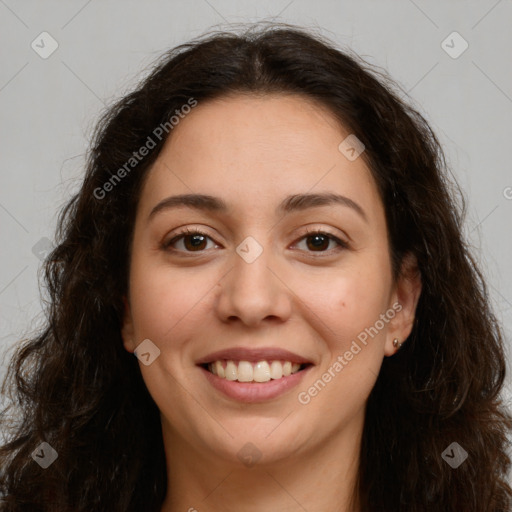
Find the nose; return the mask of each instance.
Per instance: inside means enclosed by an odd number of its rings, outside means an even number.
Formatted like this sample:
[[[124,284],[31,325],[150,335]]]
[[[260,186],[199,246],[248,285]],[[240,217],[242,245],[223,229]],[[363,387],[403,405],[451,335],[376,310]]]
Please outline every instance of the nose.
[[[272,256],[270,249],[264,248],[261,254],[252,262],[243,258],[239,253],[235,252],[230,262],[232,266],[230,271],[226,273],[219,283],[216,304],[217,313],[224,322],[238,322],[253,327],[258,326],[263,322],[283,322],[289,318],[292,306],[291,291],[286,285],[286,281],[280,273],[276,258]]]

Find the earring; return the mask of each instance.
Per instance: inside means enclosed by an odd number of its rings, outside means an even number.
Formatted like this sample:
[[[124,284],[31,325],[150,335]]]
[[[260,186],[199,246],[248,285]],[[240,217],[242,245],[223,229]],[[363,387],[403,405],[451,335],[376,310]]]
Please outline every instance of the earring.
[[[396,337],[393,341],[393,345],[395,349],[396,348],[400,349],[402,345]]]

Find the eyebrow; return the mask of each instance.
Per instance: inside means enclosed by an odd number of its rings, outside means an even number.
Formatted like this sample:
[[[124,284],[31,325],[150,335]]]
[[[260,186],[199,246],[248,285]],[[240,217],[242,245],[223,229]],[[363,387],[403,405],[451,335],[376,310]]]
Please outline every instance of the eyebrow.
[[[339,205],[350,208],[356,212],[368,223],[368,219],[366,213],[360,205],[351,199],[342,195],[331,193],[310,193],[306,194],[296,194],[288,196],[280,203],[276,209],[276,213],[281,214],[287,214],[296,211],[302,211],[311,208],[335,205]],[[220,198],[209,195],[199,194],[183,194],[181,195],[171,196],[160,201],[151,211],[148,217],[148,221],[152,219],[157,213],[171,209],[184,207],[208,212],[228,214],[230,210],[226,202]]]

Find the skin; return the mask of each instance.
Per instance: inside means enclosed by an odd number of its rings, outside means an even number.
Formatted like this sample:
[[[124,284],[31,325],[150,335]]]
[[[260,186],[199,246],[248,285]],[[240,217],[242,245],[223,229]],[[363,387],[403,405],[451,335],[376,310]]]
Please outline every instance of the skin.
[[[135,223],[129,281],[130,289],[122,332],[125,348],[131,352],[145,339],[151,339],[161,353],[149,366],[139,363],[146,386],[161,412],[169,491],[161,512],[192,511],[349,511],[349,499],[357,472],[365,405],[384,359],[394,354],[393,338],[403,342],[410,333],[422,284],[412,258],[405,259],[403,276],[393,282],[384,210],[374,181],[362,157],[350,162],[337,148],[348,134],[324,107],[297,95],[233,96],[198,104],[174,129],[143,185]],[[210,352],[236,346],[284,348],[308,358],[315,364],[297,387],[266,403],[244,404],[226,397],[210,385],[195,362]],[[350,348],[353,341],[398,302],[402,308],[359,352],[306,404],[299,403],[298,394],[307,390]],[[350,198],[364,209],[366,220],[351,207],[335,204],[277,215],[275,208],[289,194],[334,192]],[[204,193],[224,199],[231,210],[226,214],[185,208],[163,209],[148,220],[152,208],[170,195]],[[190,236],[162,249],[162,243],[173,239],[183,227],[202,229],[210,237],[194,252]],[[247,263],[235,250],[247,236],[252,236],[264,250],[253,263]],[[262,455],[257,464],[248,468],[237,456],[239,450],[250,441]],[[349,243],[348,249],[327,238],[318,250],[304,230],[325,231]]]

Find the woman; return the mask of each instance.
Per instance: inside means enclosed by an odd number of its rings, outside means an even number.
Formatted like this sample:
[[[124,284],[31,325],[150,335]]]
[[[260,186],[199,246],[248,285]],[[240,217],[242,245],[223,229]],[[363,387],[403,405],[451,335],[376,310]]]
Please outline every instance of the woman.
[[[126,511],[233,510],[384,511],[510,511],[512,491],[506,479],[510,464],[507,439],[512,419],[498,398],[506,372],[501,331],[490,309],[485,285],[461,235],[463,210],[457,205],[440,144],[422,116],[399,99],[390,80],[322,38],[290,26],[253,27],[242,34],[214,33],[171,50],[138,88],[111,108],[99,122],[82,188],[61,214],[57,246],[45,264],[50,300],[47,329],[19,349],[5,386],[11,389],[21,415],[1,453],[2,511]]]

